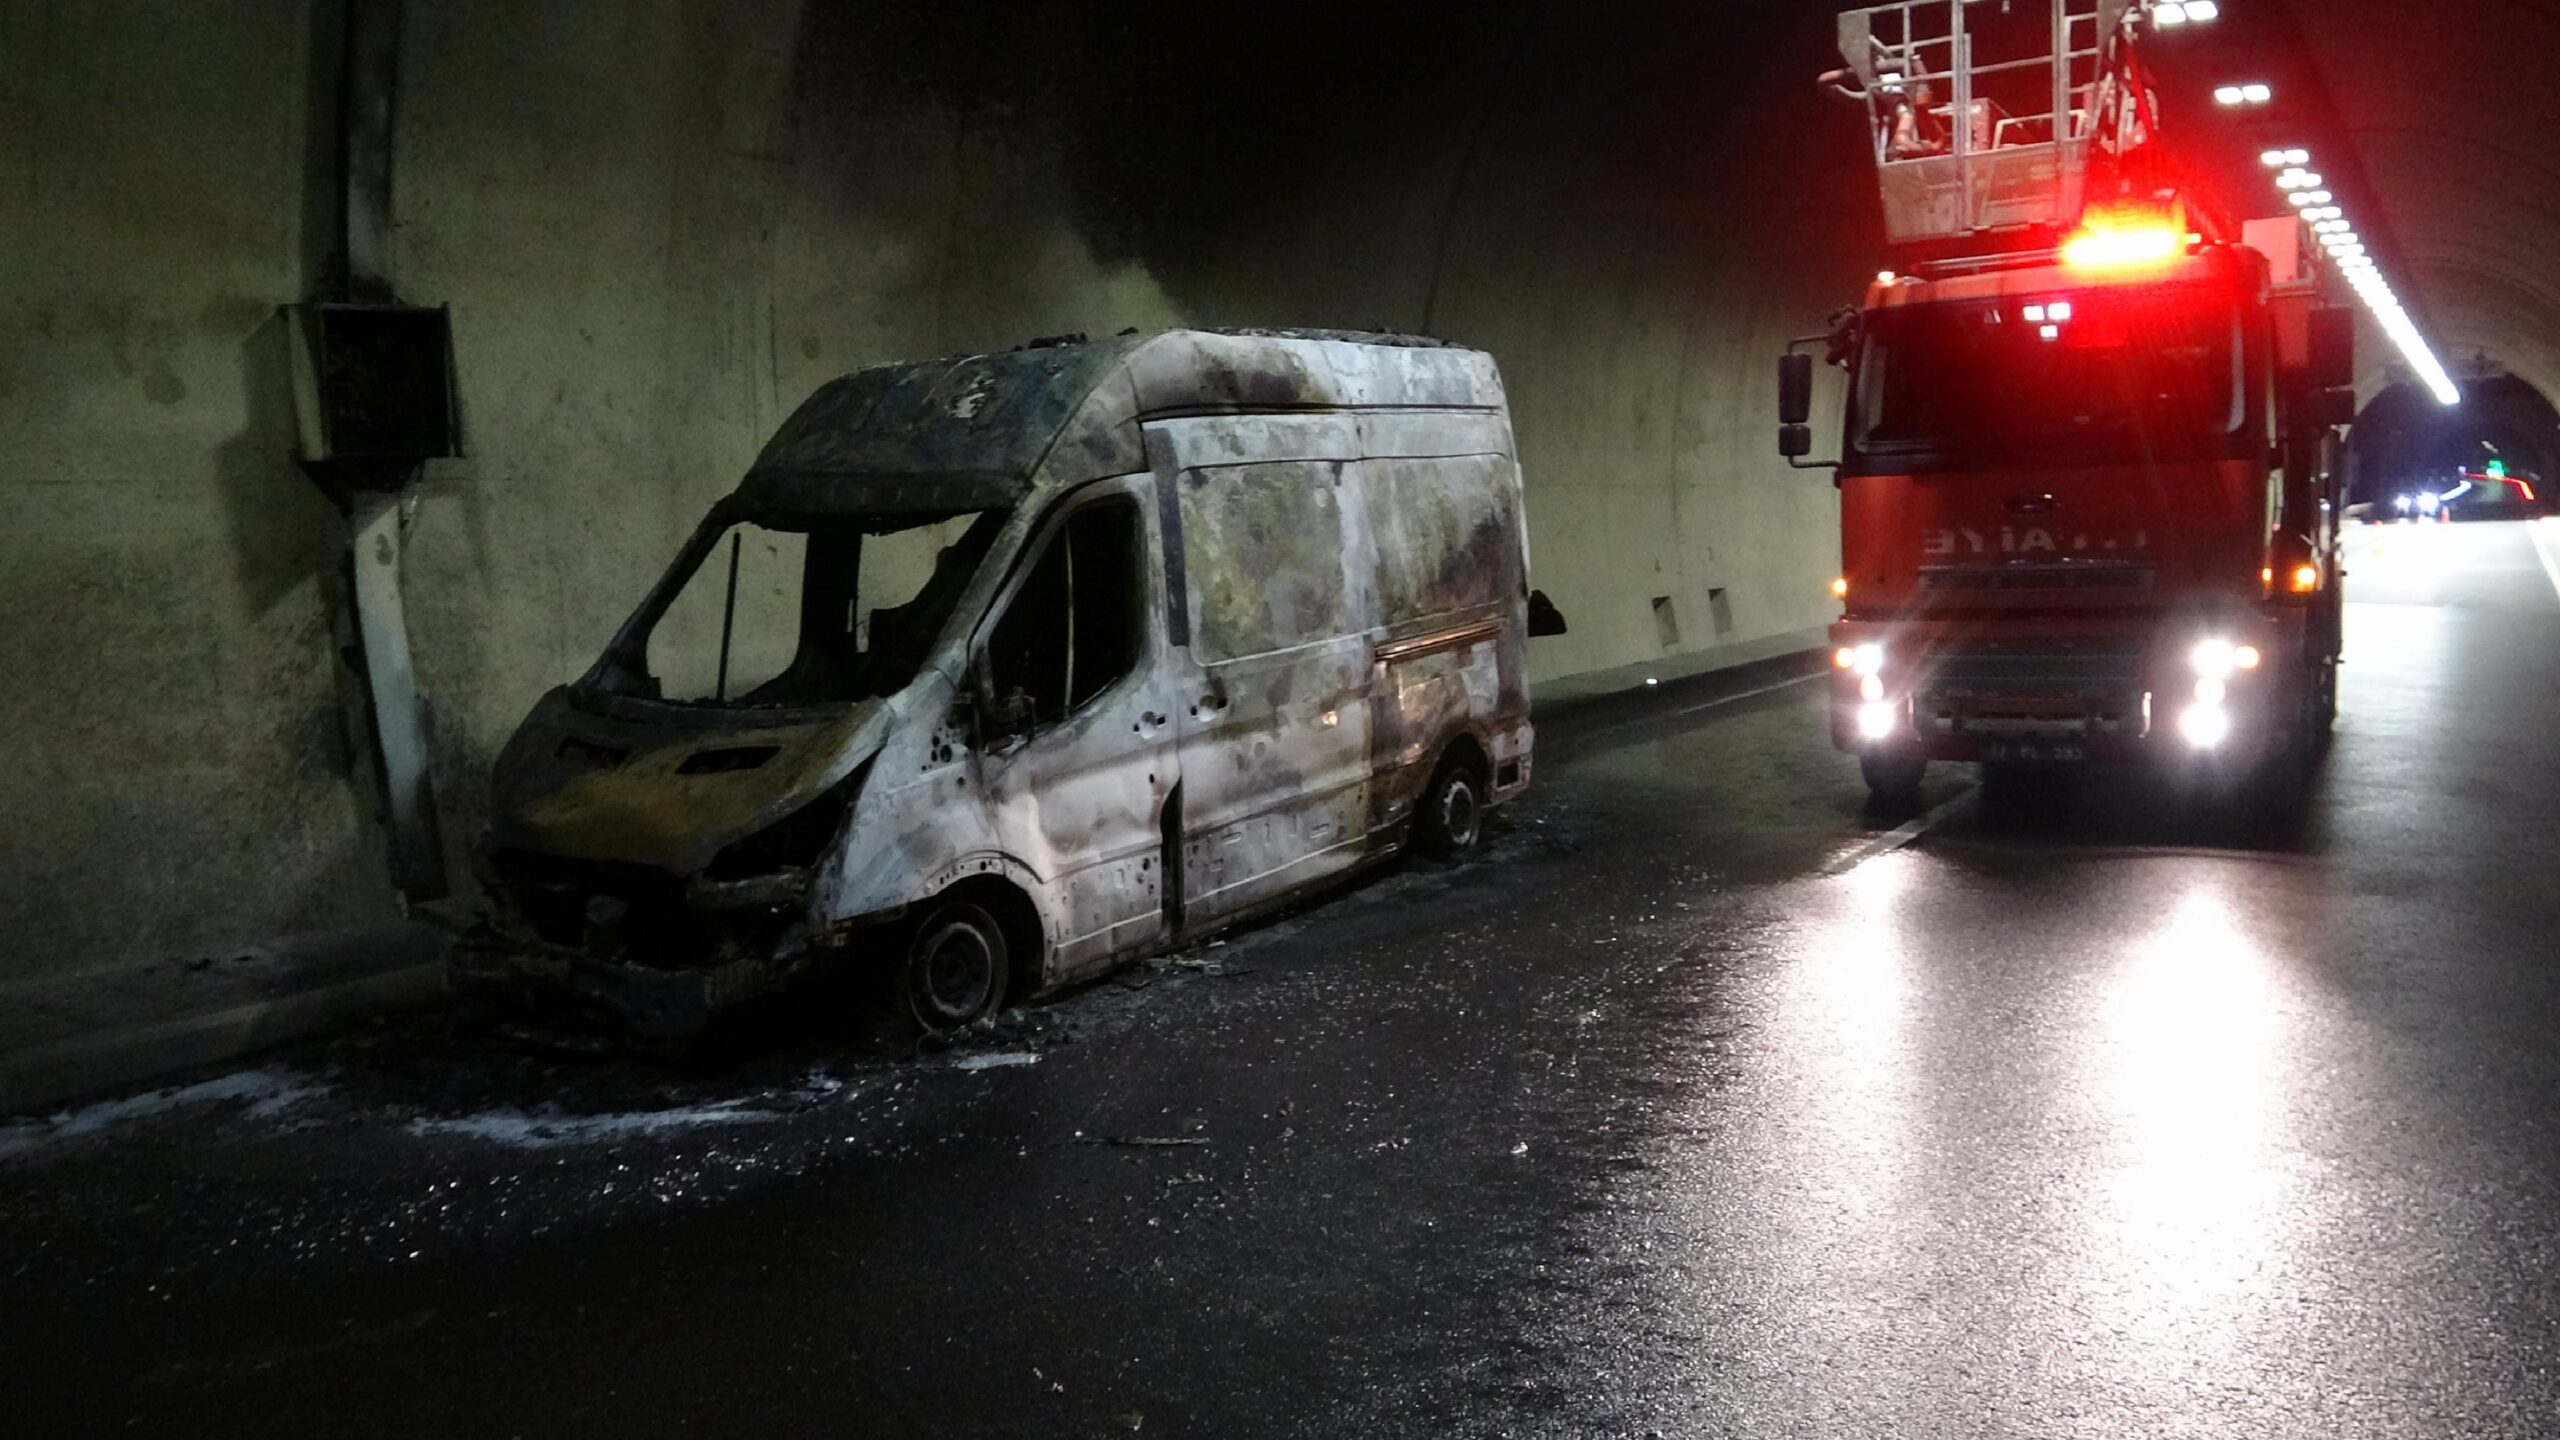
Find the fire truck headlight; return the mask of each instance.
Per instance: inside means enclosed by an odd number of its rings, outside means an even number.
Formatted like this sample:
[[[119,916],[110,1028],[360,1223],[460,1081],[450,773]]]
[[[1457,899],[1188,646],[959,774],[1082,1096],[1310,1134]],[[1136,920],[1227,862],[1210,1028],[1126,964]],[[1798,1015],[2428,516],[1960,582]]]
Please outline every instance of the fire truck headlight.
[[[2229,715],[2219,704],[2201,701],[2185,711],[2180,720],[2181,732],[2190,745],[2199,750],[2215,748],[2228,736],[2231,726]]]
[[[2241,645],[2234,648],[2232,653],[2234,666],[2240,671],[2247,672],[2257,670],[2263,662],[2262,652],[2255,645]]]
[[[2229,676],[2237,666],[2236,649],[2225,639],[2215,637],[2199,642],[2191,653],[2191,662],[2198,676],[2219,681]]]
[[[1869,702],[1881,701],[1884,697],[1884,686],[1879,676],[1868,675],[1862,678],[1860,685],[1860,693],[1862,700]]]
[[[1858,718],[1859,729],[1862,736],[1870,740],[1881,740],[1894,734],[1899,724],[1899,712],[1897,707],[1888,702],[1870,700],[1860,707]]]
[[[1884,663],[1884,649],[1880,644],[1868,643],[1855,647],[1853,661],[1856,672],[1863,677],[1879,676]]]

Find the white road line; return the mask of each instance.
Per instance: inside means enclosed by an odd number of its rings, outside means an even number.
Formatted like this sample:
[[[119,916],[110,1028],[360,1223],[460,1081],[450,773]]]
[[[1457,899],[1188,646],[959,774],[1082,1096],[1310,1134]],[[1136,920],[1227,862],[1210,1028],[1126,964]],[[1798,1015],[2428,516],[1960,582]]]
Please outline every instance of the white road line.
[[[1908,846],[1976,798],[1979,787],[1968,787],[1929,811],[1884,835],[1873,838],[1838,857],[1820,873],[1828,879],[1844,876],[1867,863]]]
[[[2548,579],[2554,587],[2555,595],[2560,595],[2560,561],[2556,561],[2550,548],[2544,544],[2545,533],[2554,531],[2553,525],[2546,520],[2537,518],[2526,522],[2529,542]]]
[[[1817,672],[1731,695],[1722,697],[1669,712],[1674,716],[1683,716],[1798,686],[1826,678],[1827,672]]]
[[[1687,716],[1802,685],[1826,678],[1828,671],[1823,671],[1720,697],[1670,711],[1637,715],[1610,722],[1575,738],[1585,741],[1636,726]]]

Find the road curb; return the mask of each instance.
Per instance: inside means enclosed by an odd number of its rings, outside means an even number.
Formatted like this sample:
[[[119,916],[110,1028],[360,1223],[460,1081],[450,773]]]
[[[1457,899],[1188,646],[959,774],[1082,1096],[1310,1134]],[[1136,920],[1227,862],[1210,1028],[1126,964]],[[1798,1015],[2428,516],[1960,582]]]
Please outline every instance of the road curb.
[[[90,1031],[0,1056],[0,1115],[27,1114],[113,1088],[136,1085],[194,1068],[231,1060],[284,1043],[319,1035],[366,1017],[430,1004],[446,995],[445,970],[441,959],[411,963],[278,996],[116,1028]]]

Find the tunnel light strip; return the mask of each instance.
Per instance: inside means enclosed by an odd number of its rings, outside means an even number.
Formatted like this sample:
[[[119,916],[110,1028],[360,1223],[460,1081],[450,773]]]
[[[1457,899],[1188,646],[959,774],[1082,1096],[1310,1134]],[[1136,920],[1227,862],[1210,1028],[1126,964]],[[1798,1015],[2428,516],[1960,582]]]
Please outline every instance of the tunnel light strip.
[[[2343,268],[2348,280],[2384,331],[2393,340],[2410,366],[2440,404],[2451,406],[2459,403],[2460,393],[2377,268],[2368,264]]]
[[[2459,389],[2431,350],[2329,191],[2304,188],[2318,185],[2320,177],[2303,170],[2311,158],[2306,150],[2290,148],[2263,152],[2260,160],[2269,167],[2288,167],[2274,180],[2301,219],[2312,226],[2314,237],[2424,385],[2442,406],[2459,404]]]

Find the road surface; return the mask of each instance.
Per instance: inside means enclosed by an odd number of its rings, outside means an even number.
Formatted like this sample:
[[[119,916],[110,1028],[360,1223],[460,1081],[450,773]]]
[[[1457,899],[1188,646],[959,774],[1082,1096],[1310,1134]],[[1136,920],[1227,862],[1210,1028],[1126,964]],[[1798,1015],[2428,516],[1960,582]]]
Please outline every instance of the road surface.
[[[187,1086],[0,1127],[0,1377],[16,1434],[1312,1436],[2529,1436],[2560,1429],[2560,1180],[2560,527],[2486,524],[2358,531],[2341,730],[2299,823],[2194,816],[2157,791],[2059,793],[1991,804],[1948,766],[1912,827],[1868,817],[1854,765],[1826,748],[1816,686],[1775,678],[1677,687],[1545,722],[1540,782],[1485,857],[1453,870],[1398,872],[1276,925],[1082,991],[953,1051],[901,1056],[818,1013],[727,1069],[695,1075],[554,1052],[434,1016],[380,1028]]]

